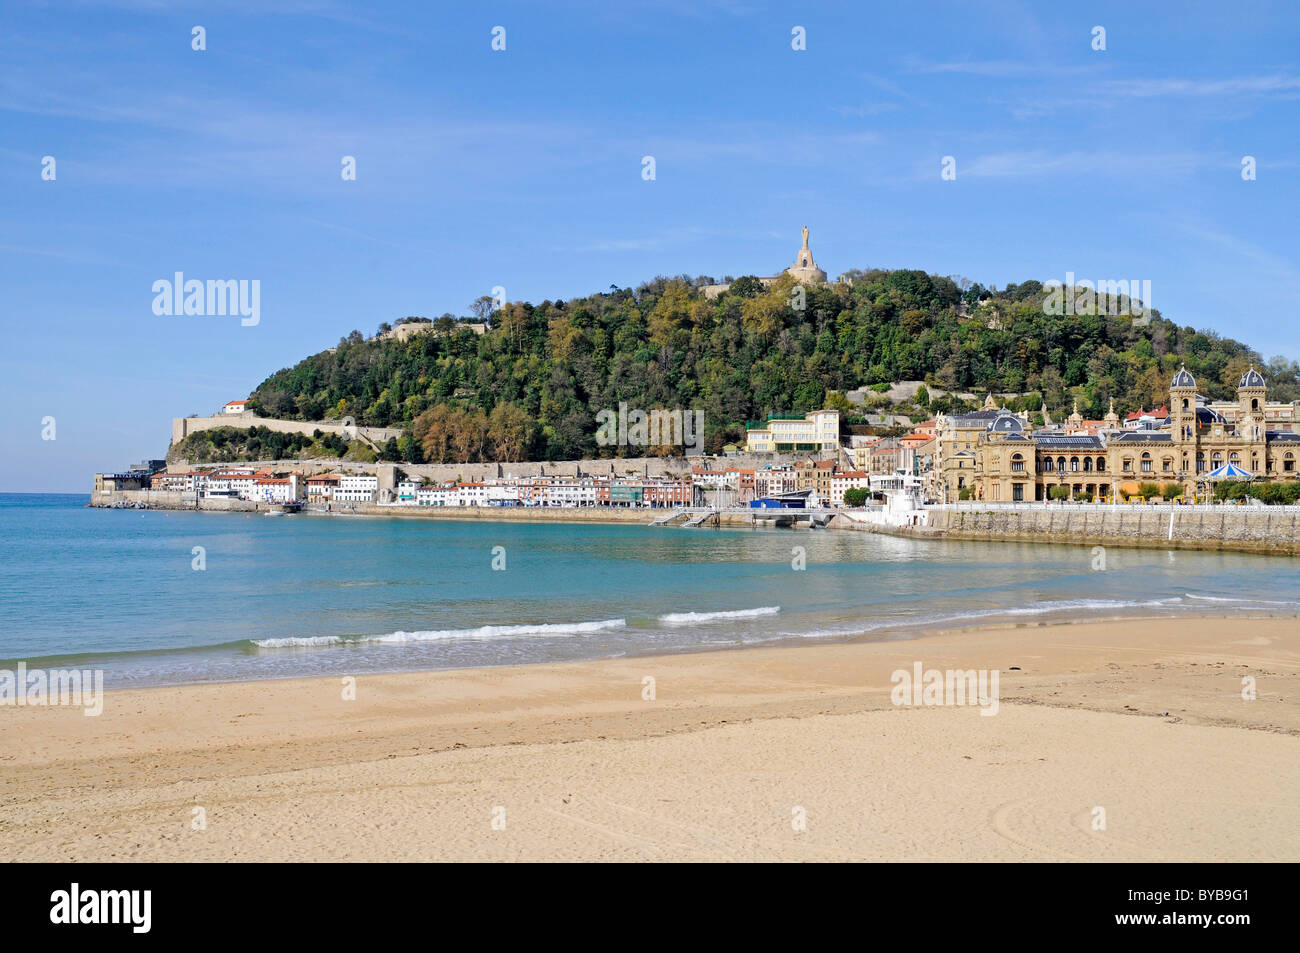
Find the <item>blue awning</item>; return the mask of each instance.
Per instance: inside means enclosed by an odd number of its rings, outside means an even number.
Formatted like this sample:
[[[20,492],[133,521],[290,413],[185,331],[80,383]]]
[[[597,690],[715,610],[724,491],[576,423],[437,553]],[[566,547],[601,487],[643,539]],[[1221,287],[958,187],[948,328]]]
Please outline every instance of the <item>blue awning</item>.
[[[1219,467],[1207,474],[1205,478],[1211,480],[1249,480],[1253,479],[1253,474],[1240,468],[1234,464],[1230,463]]]

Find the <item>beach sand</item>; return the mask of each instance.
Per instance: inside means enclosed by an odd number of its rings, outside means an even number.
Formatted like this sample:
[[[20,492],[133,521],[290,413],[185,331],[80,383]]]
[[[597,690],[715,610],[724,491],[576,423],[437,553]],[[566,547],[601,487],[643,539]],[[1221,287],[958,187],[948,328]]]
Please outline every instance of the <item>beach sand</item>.
[[[935,860],[1300,861],[1300,620],[1232,617],[949,630],[906,641],[812,645],[578,663],[360,677],[351,701],[335,677],[111,692],[99,718],[68,708],[0,708],[0,856],[8,860]],[[991,717],[975,706],[897,707],[890,701],[891,673],[919,662],[927,669],[999,669],[1001,702]],[[1257,698],[1242,699],[1242,677],[1255,677]],[[655,699],[643,699],[644,677],[654,678]]]

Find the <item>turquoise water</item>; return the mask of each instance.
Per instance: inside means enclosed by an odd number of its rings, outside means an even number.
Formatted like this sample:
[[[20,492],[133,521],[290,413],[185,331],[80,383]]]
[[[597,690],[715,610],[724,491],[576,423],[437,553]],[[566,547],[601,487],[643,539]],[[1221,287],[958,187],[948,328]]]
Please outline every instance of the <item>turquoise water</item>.
[[[907,638],[923,628],[981,622],[1131,617],[1244,610],[1277,614],[1300,612],[1300,560],[1235,554],[1108,549],[1105,571],[1095,571],[1089,547],[913,541],[864,533],[796,530],[691,530],[620,525],[502,524],[352,517],[283,516],[88,509],[85,496],[0,494],[0,668],[22,659],[31,665],[102,668],[109,687],[528,663],[848,638]],[[793,546],[806,549],[806,570],[792,569]],[[504,547],[505,570],[493,570],[494,547]],[[193,547],[203,547],[206,568],[195,571]]]

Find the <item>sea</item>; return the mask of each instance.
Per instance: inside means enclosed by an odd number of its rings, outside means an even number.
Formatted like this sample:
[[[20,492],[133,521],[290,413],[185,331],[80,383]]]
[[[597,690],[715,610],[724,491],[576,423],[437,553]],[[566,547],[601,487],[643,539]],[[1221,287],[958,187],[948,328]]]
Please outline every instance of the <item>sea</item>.
[[[929,630],[990,624],[1116,619],[1119,634],[1140,628],[1142,618],[1224,615],[1226,638],[1249,634],[1252,616],[1300,614],[1300,559],[1259,555],[1037,544],[926,541],[847,531],[797,529],[689,529],[621,524],[500,523],[353,516],[277,515],[87,508],[87,495],[0,494],[0,667],[100,669],[109,688],[493,666],[841,641],[909,639]]]

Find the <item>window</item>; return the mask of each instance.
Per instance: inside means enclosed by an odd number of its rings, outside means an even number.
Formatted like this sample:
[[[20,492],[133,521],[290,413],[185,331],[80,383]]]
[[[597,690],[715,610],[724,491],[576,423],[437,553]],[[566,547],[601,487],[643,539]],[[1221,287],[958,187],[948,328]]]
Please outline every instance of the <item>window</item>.
[[[1024,484],[1020,483],[1015,483],[1013,486],[1013,493],[1012,498],[1014,502],[1022,502],[1024,499]]]
[[[1014,472],[1024,472],[1024,463],[1023,456],[1017,452],[1011,459],[1011,470]]]
[[[1093,466],[1093,461],[1091,457],[1085,457],[1083,461],[1083,468],[1084,472],[1092,472]]]
[[[1284,454],[1283,467],[1284,472],[1294,472],[1295,466],[1294,454],[1289,451]]]
[[[1078,457],[1072,457],[1070,460],[1070,468],[1071,472],[1078,472],[1079,468],[1079,461]]]
[[[1239,464],[1239,454],[1236,452],[1231,452],[1229,459],[1231,464],[1235,465]]]
[[[1126,457],[1123,459],[1122,468],[1124,472],[1132,472],[1132,458]]]
[[[1096,468],[1097,472],[1105,472],[1106,468],[1106,462],[1104,457],[1098,457],[1096,461]]]
[[[1169,457],[1162,458],[1162,472],[1167,473],[1172,473],[1173,467],[1173,460]]]
[[[1043,465],[1044,472],[1052,472],[1054,468],[1053,458],[1049,457],[1044,457]]]
[[[1148,473],[1152,471],[1152,462],[1150,452],[1143,452],[1141,456],[1141,472]]]

